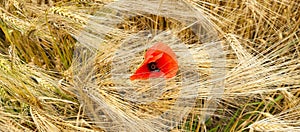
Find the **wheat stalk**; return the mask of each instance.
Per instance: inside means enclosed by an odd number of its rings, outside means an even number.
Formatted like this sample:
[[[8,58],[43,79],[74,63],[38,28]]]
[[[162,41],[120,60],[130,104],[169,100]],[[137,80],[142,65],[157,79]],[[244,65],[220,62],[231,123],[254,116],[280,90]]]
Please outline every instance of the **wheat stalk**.
[[[163,4],[159,6],[153,1],[133,1],[116,6],[115,10],[127,10],[129,15],[136,13],[138,17],[121,18],[119,14],[110,9],[109,5],[115,1],[89,0],[51,1],[35,0],[8,0],[0,2],[0,17],[2,21],[0,26],[5,35],[5,40],[1,41],[1,51],[10,56],[0,56],[0,86],[0,97],[1,101],[0,110],[0,127],[4,132],[8,126],[13,131],[33,130],[46,131],[46,129],[68,129],[65,131],[100,131],[99,124],[107,122],[97,112],[103,105],[119,115],[111,114],[116,122],[121,116],[129,120],[125,123],[133,130],[145,128],[151,130],[155,127],[150,127],[151,122],[141,123],[137,125],[129,125],[140,121],[140,118],[151,117],[169,109],[173,101],[166,101],[148,106],[134,104],[119,97],[119,92],[112,90],[118,86],[123,86],[125,82],[116,83],[110,79],[113,54],[119,47],[123,41],[133,36],[146,41],[152,37],[163,38],[163,36],[155,37],[159,30],[172,29],[183,43],[193,44],[198,38],[191,34],[190,26],[178,21],[174,18],[186,18],[193,13],[173,12],[173,16],[167,18],[159,16],[168,13],[172,14],[172,7],[164,8]],[[203,91],[198,96],[196,106],[192,108],[190,115],[185,117],[177,124],[171,124],[175,127],[174,131],[201,131],[212,129],[218,131],[242,131],[248,129],[252,131],[299,131],[299,85],[299,40],[300,32],[299,5],[298,1],[260,0],[239,0],[219,1],[205,0],[201,1],[195,0],[189,1],[182,1],[213,22],[209,27],[218,30],[218,42],[222,43],[226,58],[226,80],[224,94],[219,101],[211,100],[218,108],[210,109],[209,103],[203,103],[210,94],[207,87],[211,84],[209,76],[216,69],[211,69],[212,62],[207,60],[209,50],[204,50],[200,43],[196,46],[186,45],[197,61],[197,71],[203,75],[200,80],[203,84]],[[77,41],[84,41],[84,46],[106,50],[98,50],[96,65],[98,72],[95,76],[91,74],[85,74],[85,70],[71,71],[79,66],[75,59],[71,68],[67,63],[71,63],[71,58],[76,55],[71,52],[75,42],[71,38]],[[98,79],[96,85],[91,85],[85,89],[99,88],[90,90],[91,93],[79,93],[81,85],[77,85],[72,78],[77,71],[86,77],[77,80],[84,82],[86,78],[91,77]],[[145,27],[153,29],[153,35],[138,37],[133,34],[145,29]],[[142,57],[136,58],[131,68],[132,71],[140,65]],[[178,91],[174,90],[162,97],[171,98],[176,98]],[[175,43],[174,39],[164,37],[168,43]],[[83,100],[87,100],[86,109],[81,108]],[[95,35],[94,30],[103,32],[104,35]],[[99,37],[101,41],[90,41],[94,37]],[[108,21],[99,22],[94,16]],[[98,122],[92,117],[97,117],[103,121]],[[63,69],[60,61],[66,63]],[[213,113],[206,110],[218,110]],[[45,54],[38,54],[32,51],[41,52]],[[109,25],[119,23],[116,27]],[[213,96],[219,96],[219,92]],[[177,11],[183,10],[179,7]],[[131,52],[136,51],[129,48]],[[151,10],[154,6],[156,10]],[[77,102],[77,98],[82,102]],[[264,113],[268,113],[266,118]],[[9,126],[5,122],[10,122]],[[20,36],[16,31],[20,32]]]
[[[300,126],[299,117],[299,105],[285,111],[283,111],[280,113],[273,116],[273,115],[261,120],[255,122],[248,127],[250,130],[263,131],[299,131],[300,129],[299,124]],[[298,100],[299,102],[299,99]]]

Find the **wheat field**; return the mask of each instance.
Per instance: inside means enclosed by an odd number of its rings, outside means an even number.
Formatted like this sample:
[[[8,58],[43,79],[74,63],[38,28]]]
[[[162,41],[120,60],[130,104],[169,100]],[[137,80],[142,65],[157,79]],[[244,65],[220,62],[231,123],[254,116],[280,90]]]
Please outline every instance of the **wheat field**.
[[[55,131],[168,131],[175,132],[182,131],[191,132],[280,131],[300,131],[300,0],[230,0],[226,1],[206,0],[97,0],[0,0],[0,131],[40,131],[44,132]],[[129,76],[142,64],[144,51],[156,42],[164,42],[172,48],[177,56],[179,64],[179,72],[175,77],[164,81],[157,79],[142,81],[129,81]]]

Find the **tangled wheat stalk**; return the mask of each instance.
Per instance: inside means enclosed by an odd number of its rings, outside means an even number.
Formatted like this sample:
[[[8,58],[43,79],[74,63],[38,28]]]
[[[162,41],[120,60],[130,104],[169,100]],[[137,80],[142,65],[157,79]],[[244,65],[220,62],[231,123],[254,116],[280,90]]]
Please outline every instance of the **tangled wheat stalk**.
[[[93,0],[39,1],[7,0],[0,2],[1,33],[0,42],[1,64],[0,73],[0,116],[0,130],[23,131],[37,131],[77,130],[81,131],[120,130],[162,130],[170,129],[182,131],[199,131],[208,129],[218,131],[236,131],[249,130],[266,131],[270,130],[279,131],[299,131],[299,89],[300,85],[299,46],[300,25],[299,6],[298,1],[287,1],[269,0],[265,1],[253,0],[241,1],[237,0],[221,1],[174,1],[176,6],[165,4],[172,1],[123,1],[109,1]],[[122,96],[122,88],[129,88],[126,79],[139,65],[143,59],[143,51],[153,43],[164,40],[179,55],[181,64],[189,64],[182,68],[189,69],[194,68],[201,75],[197,81],[187,81],[187,93],[183,94],[186,99],[194,98],[192,88],[200,89],[196,100],[185,104],[194,104],[172,108],[179,111],[188,106],[189,110],[181,112],[189,114],[175,120],[151,120],[172,107],[182,88],[178,87],[181,82],[180,77],[186,75],[181,70],[174,80],[168,80],[167,92],[161,96],[151,94],[151,87],[140,81],[133,84],[144,89],[130,89],[141,95],[150,89],[150,94],[146,99],[137,98],[137,94],[125,93],[129,96]],[[219,89],[214,95],[209,86],[219,81],[218,77],[211,79],[213,71],[217,70],[213,62],[208,59],[214,48],[208,48],[213,37],[218,38],[213,41],[221,43],[226,58],[224,91]],[[201,21],[204,29],[200,34],[208,30],[204,28],[216,29],[217,33],[206,32],[206,36],[196,35],[191,28],[194,23],[187,24],[186,18],[193,16],[193,12],[184,14],[180,11],[191,10],[201,13],[203,17]],[[115,60],[116,52],[120,47],[128,51],[123,53],[136,53],[134,59],[126,58],[126,54],[119,54],[125,61]],[[116,75],[123,69],[113,64],[132,62],[123,79]],[[183,43],[194,59],[195,63],[185,62],[184,49],[179,43]],[[147,100],[161,99],[155,103],[144,105]],[[81,49],[93,54],[82,55]],[[92,56],[95,60],[82,64],[78,62],[87,62]],[[95,69],[93,72],[87,72],[89,68]],[[174,112],[170,117],[181,114]],[[137,46],[131,48],[127,43]],[[110,79],[114,76],[118,81]],[[80,42],[82,47],[77,47]]]

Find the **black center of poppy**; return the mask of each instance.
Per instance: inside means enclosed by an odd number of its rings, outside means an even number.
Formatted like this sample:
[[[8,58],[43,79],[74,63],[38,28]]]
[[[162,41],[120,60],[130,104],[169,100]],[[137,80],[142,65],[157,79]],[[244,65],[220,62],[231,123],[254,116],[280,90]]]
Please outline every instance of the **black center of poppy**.
[[[161,70],[157,67],[157,63],[156,62],[152,62],[147,65],[149,70],[152,71],[157,71],[157,72]]]

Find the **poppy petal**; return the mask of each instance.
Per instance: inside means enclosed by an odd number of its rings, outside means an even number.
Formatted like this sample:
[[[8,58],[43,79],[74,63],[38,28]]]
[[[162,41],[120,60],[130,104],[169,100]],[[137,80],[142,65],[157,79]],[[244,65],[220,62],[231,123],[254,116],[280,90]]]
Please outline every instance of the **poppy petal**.
[[[131,80],[140,79],[144,80],[147,79],[151,78],[160,77],[171,78],[175,76],[178,70],[178,65],[175,53],[173,52],[171,48],[166,45],[162,43],[158,43],[148,49],[145,55],[145,59],[143,63],[142,64],[130,78]],[[154,68],[155,67],[159,68],[158,69],[158,70],[149,69],[149,64],[155,64]]]
[[[176,61],[174,61],[172,57],[165,53],[157,62],[158,67],[160,70],[161,71],[165,74],[165,78],[171,78],[175,76],[178,70],[178,65]]]

